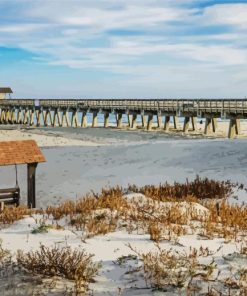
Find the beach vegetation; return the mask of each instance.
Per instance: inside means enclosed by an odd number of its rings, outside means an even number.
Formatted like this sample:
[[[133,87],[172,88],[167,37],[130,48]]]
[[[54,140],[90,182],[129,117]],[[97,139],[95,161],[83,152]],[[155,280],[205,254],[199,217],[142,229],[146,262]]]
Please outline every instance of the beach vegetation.
[[[69,247],[64,247],[60,248],[56,246],[51,247],[47,247],[41,244],[38,250],[25,253],[22,251],[18,251],[16,259],[17,259],[17,264],[19,268],[29,274],[36,275],[41,275],[45,277],[52,277],[56,276],[70,280],[74,281],[77,292],[81,290],[84,291],[88,288],[88,284],[94,281],[94,277],[98,274],[99,264],[93,263],[92,260],[93,255],[87,253],[83,250],[73,250]]]
[[[166,182],[157,186],[155,185],[147,185],[142,187],[138,187],[135,185],[129,185],[128,190],[133,191],[131,192],[141,193],[150,198],[162,201],[178,201],[186,199],[189,197],[201,200],[208,199],[221,199],[229,197],[233,192],[233,188],[242,188],[242,183],[241,185],[233,183],[229,181],[219,181],[207,178],[202,178],[197,175],[195,179],[191,181],[187,179],[185,183],[174,182],[174,184],[170,184]]]
[[[48,225],[43,222],[44,223],[41,223],[38,227],[34,228],[31,232],[33,234],[48,233],[49,229],[52,229],[53,227],[52,225]]]

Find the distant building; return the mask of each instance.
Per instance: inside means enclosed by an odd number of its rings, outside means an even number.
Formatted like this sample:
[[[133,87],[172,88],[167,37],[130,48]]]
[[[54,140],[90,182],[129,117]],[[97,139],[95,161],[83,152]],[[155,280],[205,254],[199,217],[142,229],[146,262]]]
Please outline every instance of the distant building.
[[[9,87],[0,87],[0,99],[5,99],[10,98],[10,94],[13,93],[12,89]]]

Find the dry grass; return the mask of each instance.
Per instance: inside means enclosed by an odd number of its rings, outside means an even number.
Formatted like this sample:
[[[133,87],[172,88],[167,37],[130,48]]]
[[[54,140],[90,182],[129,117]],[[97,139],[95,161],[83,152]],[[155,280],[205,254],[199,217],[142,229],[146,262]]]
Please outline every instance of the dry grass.
[[[2,247],[2,240],[0,240],[0,272],[1,276],[2,276],[8,272],[9,267],[11,267],[12,263],[12,257],[10,252]]]
[[[146,253],[141,253],[129,245],[130,249],[138,256],[136,260],[140,260],[143,264],[139,268],[131,270],[134,273],[139,273],[139,276],[144,278],[147,288],[166,292],[169,291],[177,295],[186,293],[186,295],[241,295],[245,296],[247,293],[247,271],[245,267],[241,268],[236,268],[228,267],[231,272],[230,277],[220,277],[220,273],[213,259],[207,263],[202,263],[201,258],[209,257],[217,253],[219,248],[214,254],[207,249],[202,247],[198,250],[192,247],[189,252],[178,252],[171,249],[167,250],[162,249],[157,245],[157,251],[153,251]],[[246,260],[246,256],[242,258]],[[124,260],[122,264],[126,263]]]
[[[88,254],[83,250],[71,250],[71,248],[67,247],[62,248],[54,247],[49,248],[41,244],[39,251],[24,253],[21,251],[18,252],[17,257],[17,263],[18,267],[22,269],[26,272],[30,274],[37,275],[41,275],[45,277],[51,277],[58,276],[67,279],[75,281],[76,290],[79,291],[88,289],[88,284],[93,281],[94,276],[97,275],[99,266],[92,262],[92,255]]]
[[[210,213],[207,220],[203,222],[202,227],[202,234],[211,237],[222,237],[228,240],[233,240],[237,241],[246,236],[247,228],[247,205],[238,206],[240,205],[232,205],[226,202],[222,202],[221,204],[217,206],[212,202],[206,204]]]
[[[24,206],[20,206],[18,207],[5,207],[3,211],[0,214],[0,224],[12,224],[16,221],[20,220],[24,218],[24,216],[33,214],[39,212],[37,211],[32,209],[28,209],[28,208]]]
[[[43,214],[49,218],[57,220],[57,225],[61,219],[65,217],[71,227],[79,231],[83,232],[82,240],[97,235],[104,235],[119,229],[124,229],[130,233],[135,232],[141,234],[150,234],[150,239],[156,242],[167,240],[178,242],[180,236],[187,234],[196,234],[212,238],[215,237],[221,237],[228,241],[230,240],[241,241],[246,234],[247,230],[247,206],[229,205],[224,199],[230,195],[236,186],[229,182],[220,182],[197,177],[194,181],[183,184],[176,183],[173,185],[166,184],[158,186],[147,186],[138,189],[136,186],[129,187],[131,190],[144,193],[148,198],[133,199],[131,200],[126,199],[122,188],[117,186],[113,188],[103,189],[100,194],[90,193],[83,198],[75,201],[67,201],[55,207],[48,207]],[[26,207],[22,207],[6,208],[0,215],[0,224],[10,224],[27,216],[41,211],[27,209]],[[202,213],[194,206],[200,202],[208,211]],[[224,200],[216,203],[212,200],[213,196]],[[168,200],[173,202],[167,203]]]
[[[68,201],[56,207],[48,207],[46,211],[49,217],[58,220],[66,216],[71,226],[78,230],[83,231],[83,238],[89,238],[93,236],[115,231],[117,229],[126,229],[129,233],[136,232],[140,234],[149,233],[150,239],[156,242],[167,240],[178,241],[179,236],[187,234],[197,234],[212,237],[222,237],[228,240],[239,240],[247,230],[247,210],[246,206],[229,205],[224,199],[232,193],[234,187],[239,186],[228,182],[221,182],[197,177],[194,181],[183,184],[176,183],[172,185],[167,184],[158,186],[147,186],[138,189],[136,186],[130,186],[129,190],[145,194],[148,198],[144,199],[141,196],[140,199],[126,200],[122,188],[117,186],[113,188],[103,189],[101,193],[97,195],[93,193],[89,194],[85,197],[74,202]],[[197,210],[195,205],[200,203],[206,207],[207,211],[201,212]],[[214,198],[223,199],[220,203],[212,200]],[[167,201],[172,201],[168,207]],[[182,200],[185,204],[181,204]]]
[[[188,196],[193,197],[197,199],[221,199],[229,197],[233,192],[233,188],[242,187],[242,185],[234,184],[229,181],[217,181],[206,178],[203,179],[198,176],[197,175],[196,179],[190,182],[188,180],[183,184],[175,182],[173,185],[168,184],[167,182],[158,186],[153,185],[149,185],[142,187],[138,187],[134,185],[129,185],[129,190],[135,192],[144,194],[146,196],[157,200],[164,201],[176,200],[177,201],[186,199]]]
[[[66,227],[73,231],[80,231],[83,240],[98,235],[103,235],[118,230],[124,230],[130,233],[149,234],[151,240],[157,243],[166,240],[179,244],[179,238],[187,234],[202,236],[212,239],[216,237],[224,238],[226,242],[233,241],[243,244],[239,253],[246,257],[247,213],[247,205],[230,205],[225,200],[233,191],[234,187],[239,186],[226,182],[220,182],[197,177],[194,181],[181,184],[153,186],[147,186],[140,188],[130,185],[129,190],[144,194],[137,198],[126,198],[121,187],[117,187],[105,189],[99,194],[90,193],[83,198],[75,201],[67,201],[55,207],[48,207],[45,211],[30,210],[25,207],[7,208],[0,214],[0,224],[10,224],[28,215],[43,213],[43,224],[31,231],[40,233],[48,231],[51,225],[46,223],[46,219],[55,220],[56,226],[66,222]],[[191,249],[190,254],[162,250],[158,247],[157,252],[150,252],[146,254],[142,254],[132,249],[142,262],[142,275],[149,287],[164,290],[174,287],[178,289],[188,289],[188,295],[194,295],[194,281],[216,281],[215,274],[216,267],[214,261],[207,264],[202,264],[199,258],[213,255],[207,248]],[[75,291],[85,291],[89,283],[97,273],[98,267],[92,263],[91,256],[82,251],[73,251],[69,248],[48,247],[42,246],[38,251],[26,253],[19,252],[17,258],[17,266],[28,273],[41,275],[45,277],[57,276],[75,281]],[[222,287],[232,289],[236,287],[245,294],[246,268],[242,268],[237,274],[221,280]],[[0,258],[9,258],[7,253],[0,247]],[[213,293],[210,287],[208,294]]]

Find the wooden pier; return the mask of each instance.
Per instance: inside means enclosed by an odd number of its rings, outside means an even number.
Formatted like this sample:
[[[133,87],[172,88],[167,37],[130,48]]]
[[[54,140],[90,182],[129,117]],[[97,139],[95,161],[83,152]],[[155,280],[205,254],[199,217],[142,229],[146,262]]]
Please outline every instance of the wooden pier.
[[[230,119],[229,124],[228,137],[233,138],[240,133],[240,119],[247,119],[247,99],[198,99],[190,100],[170,99],[146,100],[118,99],[114,100],[108,99],[98,100],[76,99],[71,100],[49,99],[43,99],[39,100],[31,99],[9,99],[5,100],[0,100],[0,124],[20,124],[42,126],[79,127],[83,128],[88,127],[87,118],[88,114],[92,113],[92,127],[98,127],[97,118],[99,113],[104,115],[104,126],[106,129],[109,125],[109,114],[114,114],[116,118],[116,123],[118,128],[122,128],[123,113],[128,116],[128,127],[135,129],[137,126],[137,117],[141,116],[142,127],[150,131],[153,129],[153,118],[157,118],[158,128],[169,131],[172,121],[174,129],[177,129],[178,116],[184,118],[183,132],[188,132],[190,123],[193,130],[197,130],[197,118],[205,118],[205,126],[204,133],[216,132],[217,126],[217,119]]]

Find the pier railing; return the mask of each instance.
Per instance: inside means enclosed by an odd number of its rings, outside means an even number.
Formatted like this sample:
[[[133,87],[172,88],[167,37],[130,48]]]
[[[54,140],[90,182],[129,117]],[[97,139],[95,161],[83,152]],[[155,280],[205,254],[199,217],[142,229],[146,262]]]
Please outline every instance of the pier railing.
[[[198,110],[205,111],[213,112],[230,111],[247,111],[247,99],[212,99],[208,100],[204,99],[192,100],[177,99],[153,100],[139,100],[141,99],[134,100],[122,99],[116,100],[107,99],[103,100],[97,99],[98,100],[74,99],[43,99],[39,100],[31,99],[12,99],[8,100],[0,100],[0,106],[31,107],[41,107],[48,108],[46,107],[55,108],[83,108],[114,109],[147,110],[174,111],[179,110],[184,111],[184,110],[193,112]]]
[[[122,128],[122,118],[123,114],[128,115],[128,127],[135,128],[137,124],[137,116],[142,116],[142,127],[152,131],[153,123],[153,117],[157,116],[158,129],[162,127],[165,131],[169,131],[170,117],[173,117],[174,128],[177,129],[176,117],[184,117],[184,122],[183,131],[187,133],[191,121],[192,130],[196,130],[196,118],[205,118],[205,129],[204,133],[208,134],[210,130],[216,132],[217,122],[217,118],[224,118],[230,119],[230,123],[228,136],[232,137],[240,132],[240,119],[247,119],[247,99],[149,99],[68,99],[10,99],[6,100],[0,100],[0,124],[13,124],[17,123],[41,126],[62,126],[87,127],[87,113],[93,113],[92,127],[97,127],[97,114],[100,113],[104,114],[104,127],[108,126],[110,112],[115,115],[117,127]],[[163,117],[166,118],[163,124]]]

